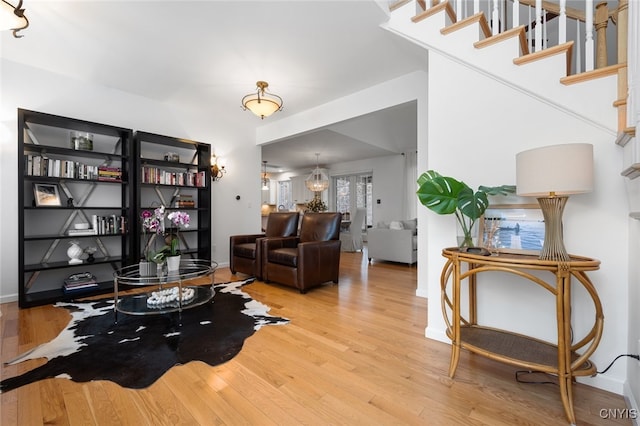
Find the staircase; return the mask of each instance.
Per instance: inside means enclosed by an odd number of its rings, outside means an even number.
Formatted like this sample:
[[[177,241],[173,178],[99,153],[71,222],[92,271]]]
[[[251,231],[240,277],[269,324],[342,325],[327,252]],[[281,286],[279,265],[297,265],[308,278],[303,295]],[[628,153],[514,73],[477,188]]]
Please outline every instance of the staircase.
[[[569,42],[532,53],[529,52],[524,25],[493,35],[483,11],[459,21],[450,1],[446,0],[421,12],[420,2],[405,1],[392,5],[392,15],[385,28],[430,50],[434,50],[479,72],[499,80],[513,88],[616,133],[617,129],[617,111],[613,104],[616,100],[618,70],[627,64],[610,66],[576,75],[569,76],[574,42]],[[593,100],[587,106],[583,101],[585,96]],[[603,112],[602,104],[612,107]]]
[[[615,142],[625,150],[621,174],[631,180],[640,177],[640,150],[635,139],[635,127],[627,125],[627,73],[626,18],[627,0],[621,0],[618,10],[603,14],[596,6],[594,27],[598,37],[604,37],[603,27],[609,19],[617,21],[619,44],[616,64],[606,66],[606,55],[599,52],[605,42],[596,40],[595,48],[591,44],[591,51],[595,50],[598,68],[572,75],[572,63],[578,63],[574,56],[581,49],[571,40],[551,47],[539,43],[540,33],[536,31],[536,52],[531,52],[533,33],[527,29],[539,28],[542,21],[539,16],[557,17],[561,10],[551,2],[536,0],[505,1],[502,13],[469,12],[463,1],[455,0],[402,0],[390,5],[391,15],[383,28],[488,77],[610,133]],[[535,21],[510,28],[492,28],[494,21],[503,27],[507,21],[518,22],[518,18],[506,18],[511,2],[519,6],[535,5],[555,8],[553,14],[539,14]],[[631,199],[631,216],[640,218],[640,196],[635,189],[629,195]],[[586,56],[590,56],[589,35],[587,31]],[[459,17],[454,7],[465,12],[469,17]],[[498,4],[498,0],[485,2],[490,9]],[[590,28],[590,20],[586,17],[586,28]],[[590,68],[588,61],[585,57],[586,70]]]

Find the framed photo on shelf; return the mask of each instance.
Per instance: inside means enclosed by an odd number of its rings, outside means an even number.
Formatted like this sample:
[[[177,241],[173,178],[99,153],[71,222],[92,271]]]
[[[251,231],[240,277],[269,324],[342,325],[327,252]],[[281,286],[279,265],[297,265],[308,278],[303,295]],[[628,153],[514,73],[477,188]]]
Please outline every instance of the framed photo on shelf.
[[[58,185],[56,184],[52,184],[34,183],[33,185],[35,204],[37,207],[44,206],[61,206],[61,202]]]
[[[491,251],[514,252],[536,254],[542,250],[545,234],[545,226],[543,214],[538,204],[509,204],[507,205],[491,205],[485,212],[480,224],[481,243]]]

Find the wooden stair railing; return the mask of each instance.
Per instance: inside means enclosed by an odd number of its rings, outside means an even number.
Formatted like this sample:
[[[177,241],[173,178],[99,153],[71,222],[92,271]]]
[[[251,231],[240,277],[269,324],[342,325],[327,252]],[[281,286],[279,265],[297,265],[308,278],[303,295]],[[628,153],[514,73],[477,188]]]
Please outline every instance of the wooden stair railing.
[[[635,134],[635,127],[627,127],[627,94],[628,90],[627,67],[628,0],[620,0],[617,9],[609,10],[606,2],[599,2],[592,13],[587,13],[574,8],[561,8],[560,4],[544,0],[499,0],[505,3],[517,1],[522,5],[533,7],[539,2],[545,11],[552,14],[555,19],[564,13],[566,17],[592,25],[596,32],[595,59],[595,69],[571,74],[571,67],[574,42],[569,41],[531,53],[527,43],[527,32],[535,26],[535,21],[525,26],[521,25],[511,29],[499,28],[500,33],[493,35],[484,12],[478,12],[464,18],[461,12],[454,9],[452,0],[415,0],[422,11],[418,13],[411,19],[415,24],[443,10],[444,10],[452,24],[440,30],[442,35],[446,35],[466,26],[478,23],[485,38],[475,43],[475,48],[482,48],[510,37],[519,37],[521,56],[513,60],[514,64],[521,65],[546,57],[563,53],[567,55],[567,74],[559,80],[565,86],[616,74],[618,83],[617,98],[612,105],[618,109],[618,132],[628,135]],[[606,31],[609,19],[617,26],[617,64],[607,65],[607,44]],[[409,2],[411,0],[400,0],[390,6],[391,11]]]

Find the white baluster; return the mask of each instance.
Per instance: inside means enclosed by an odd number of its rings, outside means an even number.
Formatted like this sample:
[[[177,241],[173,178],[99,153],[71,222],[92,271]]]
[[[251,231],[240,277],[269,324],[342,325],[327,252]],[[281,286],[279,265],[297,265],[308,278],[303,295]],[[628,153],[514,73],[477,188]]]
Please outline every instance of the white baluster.
[[[498,0],[493,0],[492,22],[492,34],[495,35],[499,33],[499,15],[498,4]]]
[[[535,52],[540,51],[542,48],[541,44],[542,38],[542,0],[536,0],[535,11]]]
[[[456,0],[455,6],[455,10],[457,18],[458,22],[459,21],[464,18],[462,6],[462,0]]]
[[[512,11],[513,20],[512,24],[512,28],[514,28],[520,25],[519,22],[519,9],[520,3],[519,5],[519,0],[515,0],[514,2],[513,0]]]
[[[473,5],[474,14],[476,14],[480,12],[480,0],[474,0]]]
[[[558,44],[566,43],[567,39],[566,32],[567,19],[566,12],[566,0],[560,0],[560,5],[559,28],[559,33]]]
[[[529,5],[527,8],[528,12],[528,21],[527,19],[528,25],[528,48],[529,52],[533,52],[532,47],[532,37],[531,24],[532,20],[531,13],[532,9]]]
[[[594,69],[594,52],[593,29],[593,0],[585,0],[585,13],[586,17],[585,26],[585,71],[590,71]]]
[[[580,29],[580,20],[577,20],[576,23],[576,60],[575,73],[577,74],[582,72],[582,58],[581,60],[582,52],[581,34]]]
[[[543,22],[542,25],[542,49],[546,49],[548,47],[547,32],[547,18],[546,11],[544,8],[542,11]]]

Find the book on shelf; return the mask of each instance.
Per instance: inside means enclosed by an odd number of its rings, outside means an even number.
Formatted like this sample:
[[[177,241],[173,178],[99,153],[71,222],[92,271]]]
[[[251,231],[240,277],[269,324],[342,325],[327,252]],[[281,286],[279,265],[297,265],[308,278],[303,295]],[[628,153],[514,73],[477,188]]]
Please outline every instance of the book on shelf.
[[[90,228],[88,229],[70,229],[67,231],[67,235],[72,236],[79,236],[94,235],[96,234],[94,229]]]
[[[85,291],[91,290],[97,288],[98,284],[94,275],[89,273],[73,274],[65,279],[64,278],[63,290],[65,293]]]

